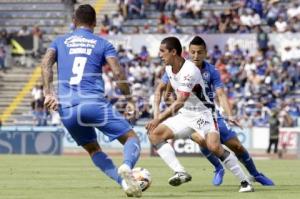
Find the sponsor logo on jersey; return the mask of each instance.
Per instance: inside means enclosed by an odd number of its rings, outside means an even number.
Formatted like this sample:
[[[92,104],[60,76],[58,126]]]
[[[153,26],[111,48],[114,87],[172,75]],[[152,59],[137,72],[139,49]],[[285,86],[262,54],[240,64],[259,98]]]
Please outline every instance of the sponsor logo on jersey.
[[[188,74],[189,75],[187,75],[183,77],[184,79],[184,81],[191,81],[192,80],[192,76]]]

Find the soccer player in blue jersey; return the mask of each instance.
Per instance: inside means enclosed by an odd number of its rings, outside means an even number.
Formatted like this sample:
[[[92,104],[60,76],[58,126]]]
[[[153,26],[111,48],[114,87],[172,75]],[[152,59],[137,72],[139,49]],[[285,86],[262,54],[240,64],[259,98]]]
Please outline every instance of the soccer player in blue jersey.
[[[220,78],[220,74],[215,68],[215,66],[210,64],[204,60],[206,56],[206,45],[204,40],[200,37],[196,35],[190,43],[189,48],[189,53],[192,60],[201,71],[205,85],[207,91],[212,102],[214,100],[215,92],[220,105],[224,110],[225,114],[225,119],[218,110],[218,116],[217,121],[220,133],[221,143],[225,145],[233,151],[238,158],[244,165],[248,171],[254,179],[256,181],[266,186],[271,186],[275,184],[268,178],[258,171],[251,157],[248,152],[243,146],[238,139],[236,132],[228,125],[235,125],[239,126],[238,122],[234,118],[231,111],[226,94],[224,90],[224,86]],[[199,144],[201,149],[202,154],[214,165],[215,169],[215,175],[212,183],[216,186],[222,184],[224,172],[223,166],[222,165],[217,157],[206,148],[205,142],[201,140],[198,134],[194,133],[191,138]],[[162,76],[162,80],[156,90],[156,98],[158,99],[162,96],[162,92],[165,90],[169,95],[171,86],[167,84],[170,82],[166,73]],[[156,108],[155,114],[159,114],[159,110]]]
[[[94,164],[102,171],[120,185],[128,196],[141,197],[141,189],[137,182],[132,175],[132,169],[135,165],[140,155],[140,145],[138,137],[130,125],[118,111],[114,109],[110,103],[104,98],[104,83],[102,77],[102,67],[106,62],[111,66],[116,80],[118,80],[118,86],[122,92],[128,98],[128,113],[133,111],[134,106],[131,101],[129,85],[127,83],[126,78],[118,62],[116,52],[111,43],[104,39],[92,33],[96,24],[96,13],[92,6],[86,4],[79,6],[74,15],[74,23],[77,29],[73,32],[56,38],[48,49],[42,61],[42,74],[44,86],[45,104],[50,110],[58,110],[64,125],[76,142],[88,152]],[[111,140],[118,139],[124,146],[124,160],[122,165],[117,169],[110,158],[101,150],[96,138],[95,127],[104,133]],[[53,73],[52,66],[57,61],[58,81],[58,93],[56,96],[53,86]]]

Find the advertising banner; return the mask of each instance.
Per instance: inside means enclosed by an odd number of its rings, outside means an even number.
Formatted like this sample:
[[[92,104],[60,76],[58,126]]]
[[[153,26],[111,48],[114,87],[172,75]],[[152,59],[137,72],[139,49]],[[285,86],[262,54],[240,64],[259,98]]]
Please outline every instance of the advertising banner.
[[[190,139],[179,139],[172,141],[170,139],[170,142],[174,148],[175,152],[177,156],[197,156],[201,155],[201,153],[199,145]],[[233,128],[237,134],[238,139],[240,140],[244,147],[249,148],[250,148],[251,144],[251,136],[250,129],[242,129],[233,127],[235,128]],[[151,149],[151,154],[152,156],[156,156],[158,155],[153,147]]]
[[[97,130],[96,132],[97,134],[98,143],[100,144],[101,148],[106,149],[114,149],[122,151],[123,149],[122,143],[121,145],[118,140],[113,140],[115,141],[110,142],[107,136],[106,136],[101,132]],[[140,140],[142,150],[149,151],[150,149],[150,143],[147,136],[146,130],[144,126],[135,126],[134,129],[138,136]],[[64,150],[65,149],[75,148],[78,147],[76,143],[68,132],[65,129],[65,135],[63,139]]]
[[[42,127],[44,128],[32,127],[34,128],[28,127],[23,128],[21,127],[14,128],[8,127],[10,128],[1,127],[0,136],[0,154],[26,154],[57,155],[62,154],[62,138],[64,134],[63,130],[59,128],[48,128]]]
[[[300,134],[300,128],[280,128],[279,141],[278,147],[280,148],[284,147],[287,149],[296,149],[300,147],[298,145],[297,147],[298,139],[298,134]],[[269,142],[269,128],[253,128],[252,135],[253,133],[253,139],[252,148],[257,149],[267,149]]]

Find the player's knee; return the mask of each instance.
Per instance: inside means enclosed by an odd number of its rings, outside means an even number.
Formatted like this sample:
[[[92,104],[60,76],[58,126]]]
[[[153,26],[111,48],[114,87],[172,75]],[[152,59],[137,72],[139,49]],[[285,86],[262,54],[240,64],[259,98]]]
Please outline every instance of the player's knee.
[[[83,145],[83,147],[90,155],[91,156],[97,152],[100,152],[101,150],[101,149],[98,143],[88,143],[90,144]]]
[[[139,139],[136,133],[132,130],[130,130],[130,131],[123,135],[119,137],[118,138],[119,142],[123,144],[124,145],[127,141],[128,140],[134,138],[139,140]]]
[[[159,130],[156,129],[154,130],[150,133],[148,135],[149,139],[152,144],[156,144],[159,143],[164,140],[163,137],[163,132]]]
[[[233,149],[232,149],[235,154],[242,154],[245,150],[243,146],[239,143],[238,143],[234,145]]]
[[[200,137],[200,135],[196,133],[194,133],[191,135],[191,139],[198,144],[203,148],[207,148],[206,143],[204,139]]]
[[[207,147],[209,150],[215,154],[219,153],[219,149],[220,149],[219,145],[215,143],[207,143]]]

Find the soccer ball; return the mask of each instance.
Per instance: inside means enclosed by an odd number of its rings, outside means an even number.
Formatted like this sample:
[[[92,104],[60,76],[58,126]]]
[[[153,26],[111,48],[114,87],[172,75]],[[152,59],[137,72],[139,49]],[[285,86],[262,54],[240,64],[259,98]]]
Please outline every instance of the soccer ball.
[[[142,190],[143,191],[147,190],[150,186],[152,181],[150,172],[146,169],[145,168],[137,167],[132,170],[132,173],[134,177],[138,182]]]

